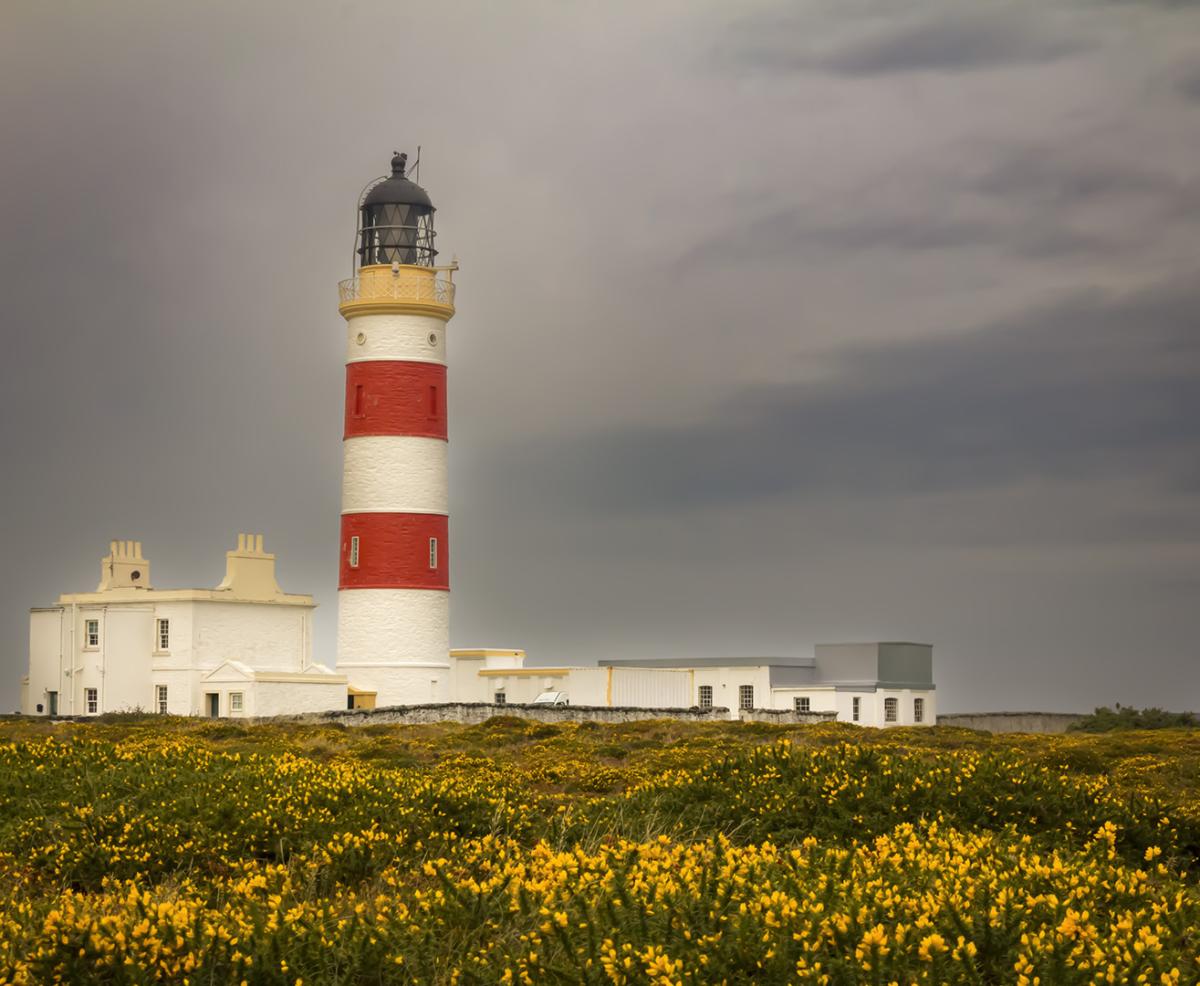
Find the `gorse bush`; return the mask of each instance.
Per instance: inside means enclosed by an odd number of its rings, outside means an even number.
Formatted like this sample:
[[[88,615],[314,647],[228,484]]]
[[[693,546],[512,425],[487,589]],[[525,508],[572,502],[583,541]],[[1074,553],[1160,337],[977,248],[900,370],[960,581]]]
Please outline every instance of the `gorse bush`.
[[[1092,714],[1070,725],[1070,731],[1095,732],[1105,732],[1117,730],[1166,729],[1195,727],[1200,726],[1200,722],[1192,712],[1175,713],[1168,712],[1158,708],[1136,709],[1118,704],[1115,710],[1105,707],[1097,707]]]
[[[138,720],[110,725],[4,724],[0,751],[0,984],[83,983],[273,984],[599,983],[1192,983],[1199,982],[1200,734],[1189,732],[993,739],[962,730],[859,730],[837,724],[749,732],[734,724],[547,725],[506,718],[475,727],[371,727],[359,730]]]

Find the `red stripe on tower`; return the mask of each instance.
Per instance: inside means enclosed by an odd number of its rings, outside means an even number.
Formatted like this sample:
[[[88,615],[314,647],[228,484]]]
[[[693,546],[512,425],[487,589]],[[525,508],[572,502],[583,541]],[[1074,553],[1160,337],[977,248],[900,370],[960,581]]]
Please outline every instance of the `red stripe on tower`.
[[[371,360],[347,363],[344,437],[403,435],[447,439],[446,391],[446,366],[436,363],[395,360]]]
[[[444,514],[384,513],[352,513],[343,515],[341,525],[341,559],[338,589],[400,588],[449,590],[448,557],[448,519]]]

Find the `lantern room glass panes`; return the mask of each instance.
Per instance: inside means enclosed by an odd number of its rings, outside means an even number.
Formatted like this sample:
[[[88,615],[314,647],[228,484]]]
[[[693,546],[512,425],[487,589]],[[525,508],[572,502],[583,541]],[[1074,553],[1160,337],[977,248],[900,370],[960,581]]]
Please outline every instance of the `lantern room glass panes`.
[[[362,210],[360,254],[362,266],[376,264],[431,265],[436,254],[433,245],[432,211],[423,205],[384,203],[364,206]]]

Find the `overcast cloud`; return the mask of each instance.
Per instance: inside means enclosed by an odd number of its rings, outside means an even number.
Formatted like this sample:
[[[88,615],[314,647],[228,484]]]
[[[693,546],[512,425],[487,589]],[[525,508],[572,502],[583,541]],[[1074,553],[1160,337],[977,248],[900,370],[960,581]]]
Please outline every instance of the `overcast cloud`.
[[[14,708],[27,660],[27,608],[94,585],[110,538],[142,539],[158,586],[215,585],[238,530],[263,531],[285,588],[318,596],[317,658],[333,663],[343,370],[335,281],[349,275],[356,197],[396,149],[422,152],[421,181],[435,201],[442,254],[461,258],[459,312],[450,326],[453,645],[525,646],[539,664],[617,657],[810,652],[814,641],[912,638],[933,642],[942,709],[1085,708],[1114,701],[1200,709],[1200,11],[1188,4],[838,0],[804,3],[514,4],[14,2],[0,35],[0,283],[5,357],[0,363],[0,452],[5,553],[0,573],[0,708]]]

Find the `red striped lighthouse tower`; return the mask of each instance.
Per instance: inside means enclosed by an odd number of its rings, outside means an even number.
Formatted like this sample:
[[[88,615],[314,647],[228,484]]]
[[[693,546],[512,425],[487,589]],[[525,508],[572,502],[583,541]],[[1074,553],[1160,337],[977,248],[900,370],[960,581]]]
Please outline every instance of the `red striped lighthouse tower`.
[[[405,175],[406,155],[394,155],[391,174],[368,187],[359,204],[356,276],[339,284],[340,309],[347,329],[344,453],[339,582],[337,665],[356,689],[375,692],[377,706],[449,700],[449,605],[446,378],[446,325],[454,313],[453,269],[435,266],[433,206],[426,192]]]

